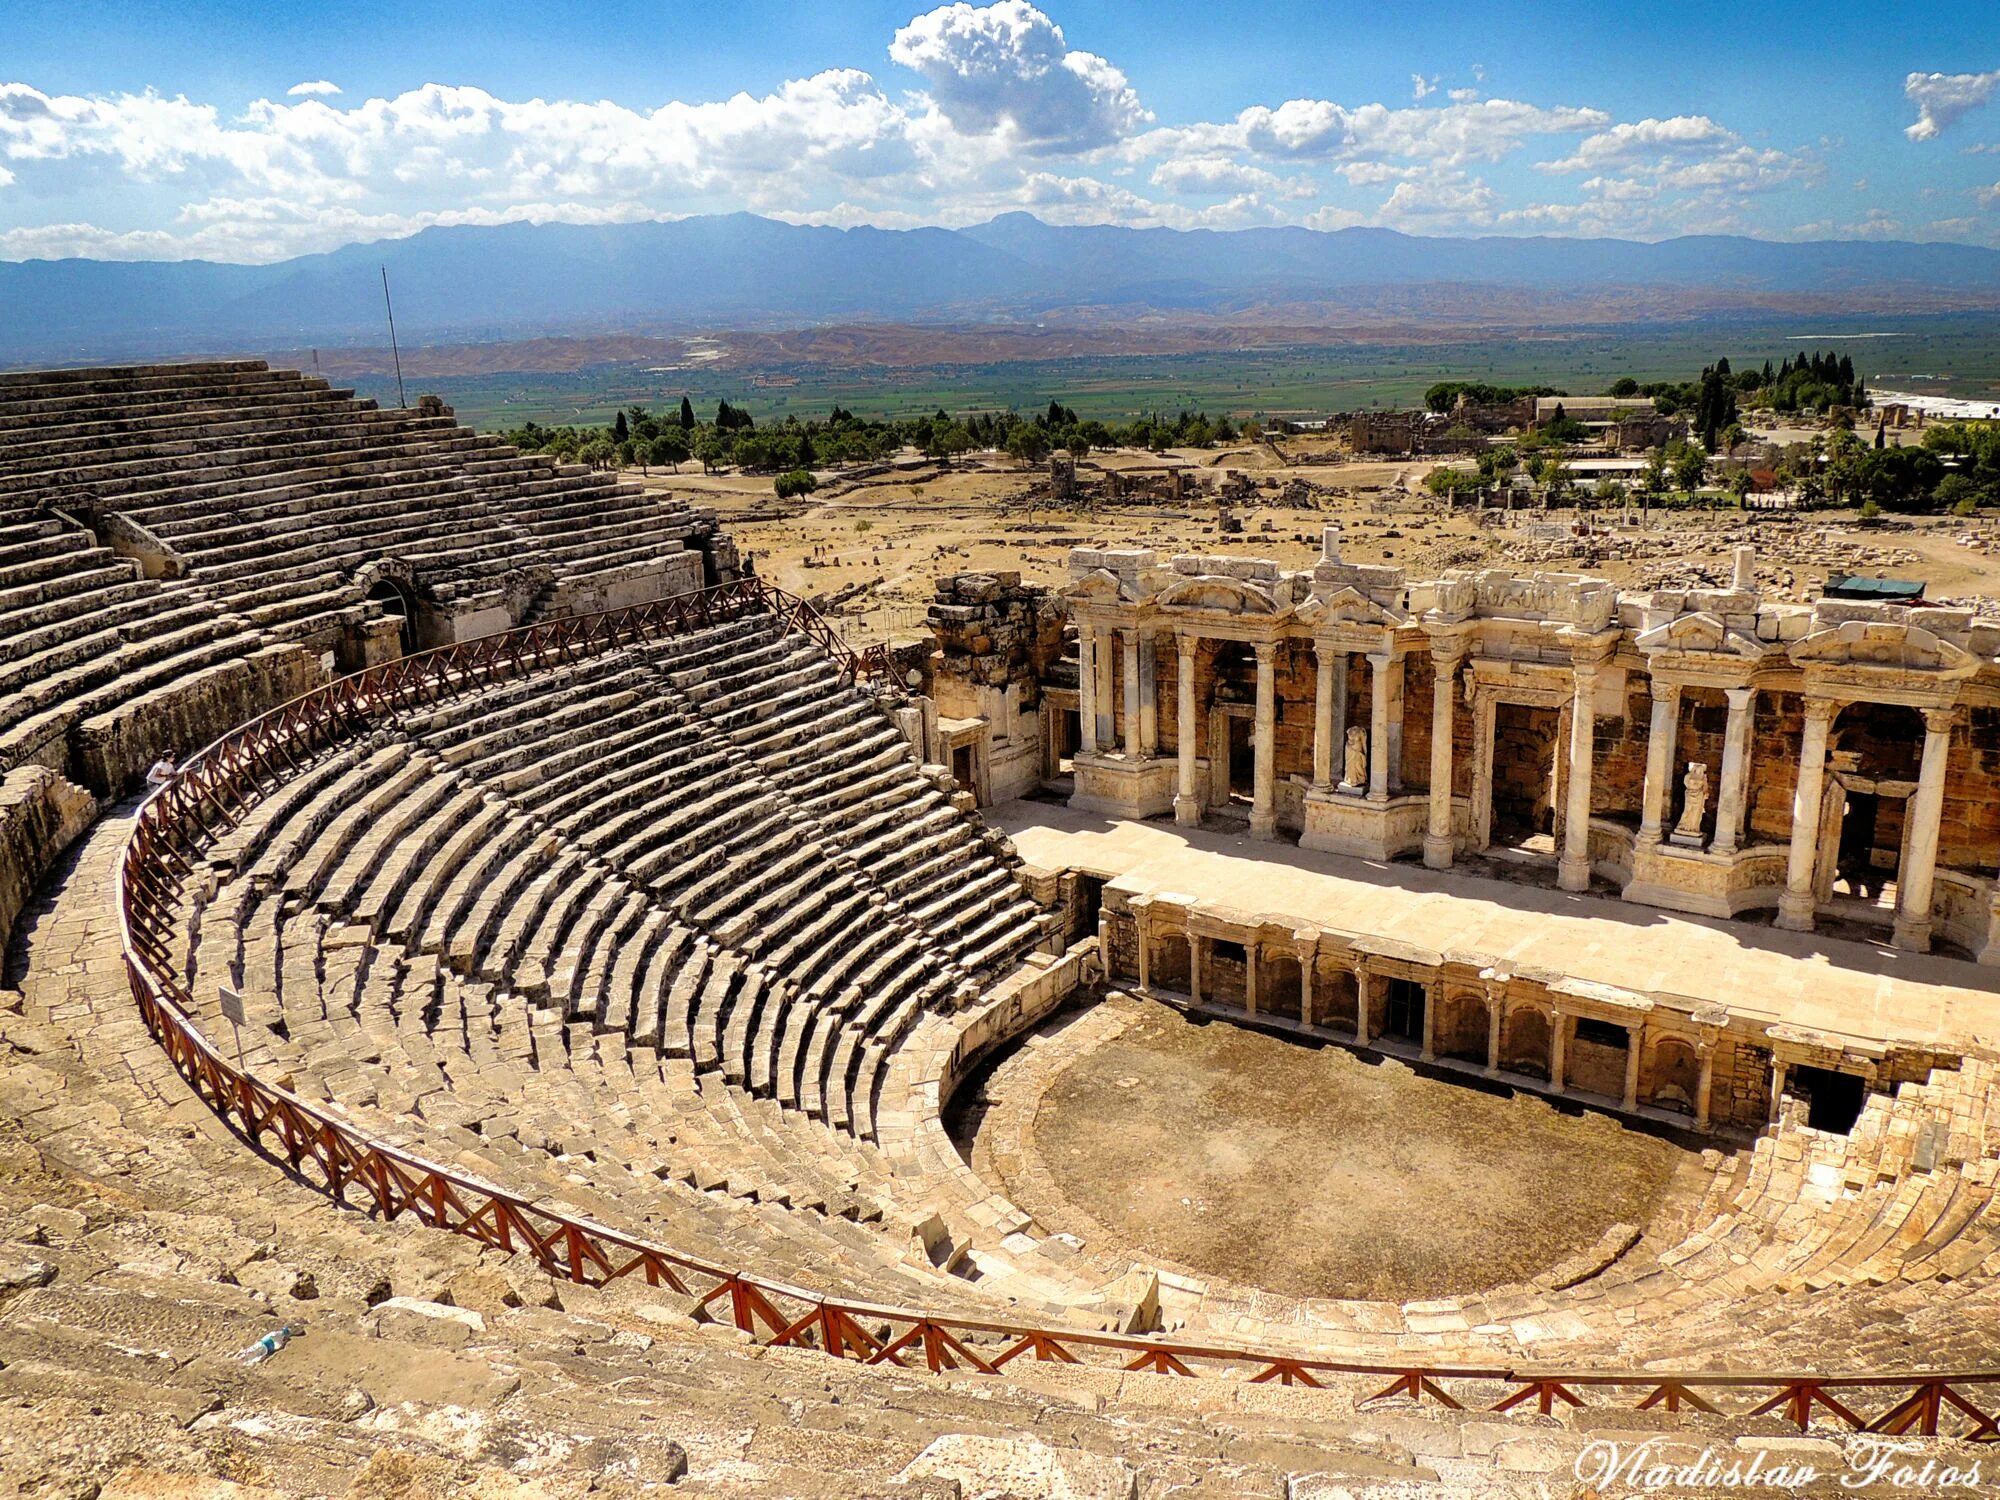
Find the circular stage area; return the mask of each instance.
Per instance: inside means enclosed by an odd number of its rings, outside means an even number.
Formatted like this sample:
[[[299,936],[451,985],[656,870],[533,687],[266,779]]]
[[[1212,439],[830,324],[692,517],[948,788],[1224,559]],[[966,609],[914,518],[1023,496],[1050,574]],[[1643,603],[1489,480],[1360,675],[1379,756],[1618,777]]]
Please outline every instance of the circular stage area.
[[[1154,1002],[1118,997],[1046,1029],[992,1071],[972,1148],[972,1163],[1048,1231],[1291,1296],[1405,1300],[1471,1292],[1530,1278],[1600,1244],[1613,1227],[1680,1219],[1714,1176],[1700,1153],[1589,1110],[1419,1073],[1406,1064],[1200,1018]]]

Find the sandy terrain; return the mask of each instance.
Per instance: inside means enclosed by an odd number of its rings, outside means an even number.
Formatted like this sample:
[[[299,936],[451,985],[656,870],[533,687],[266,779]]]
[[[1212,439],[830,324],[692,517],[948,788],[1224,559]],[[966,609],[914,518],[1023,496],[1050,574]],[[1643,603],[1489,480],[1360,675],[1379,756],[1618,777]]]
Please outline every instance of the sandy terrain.
[[[1168,464],[1188,471],[1183,503],[1106,503],[1082,509],[1030,508],[1026,497],[1042,476],[998,455],[971,455],[946,468],[909,458],[892,472],[857,482],[828,474],[819,493],[797,501],[776,501],[767,475],[652,474],[647,483],[714,508],[765,576],[804,595],[837,602],[844,632],[859,643],[915,633],[938,575],[965,570],[1017,570],[1032,580],[1056,584],[1066,577],[1068,550],[1077,545],[1152,546],[1164,553],[1212,552],[1277,558],[1286,567],[1307,567],[1318,555],[1322,526],[1339,524],[1348,560],[1393,564],[1430,577],[1452,565],[1588,572],[1634,588],[1727,579],[1732,548],[1747,541],[1757,549],[1759,580],[1771,597],[1813,598],[1829,571],[1923,577],[1938,602],[2000,593],[2000,527],[1945,518],[1916,518],[1864,531],[1851,512],[1654,512],[1646,524],[1609,513],[1515,513],[1509,526],[1482,524],[1469,512],[1448,513],[1421,489],[1430,462],[1345,462],[1330,439],[1292,438],[1280,454],[1270,444],[1152,454],[1095,454],[1083,477],[1097,480],[1105,469],[1157,474]],[[1235,472],[1271,486],[1233,509],[1244,530],[1224,535],[1210,485]],[[1279,488],[1295,478],[1319,489],[1299,502],[1285,500]],[[1552,525],[1567,533],[1582,521],[1591,535],[1550,534]]]

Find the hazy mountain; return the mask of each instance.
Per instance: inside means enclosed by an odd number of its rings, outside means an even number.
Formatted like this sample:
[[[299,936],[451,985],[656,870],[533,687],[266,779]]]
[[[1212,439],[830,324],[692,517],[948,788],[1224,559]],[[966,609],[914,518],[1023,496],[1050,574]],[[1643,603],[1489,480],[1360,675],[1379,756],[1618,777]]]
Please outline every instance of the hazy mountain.
[[[381,339],[381,268],[388,267],[402,338],[410,344],[543,333],[704,327],[772,328],[841,320],[915,321],[1029,317],[1044,309],[1083,305],[1202,309],[1338,297],[1354,288],[1465,284],[1551,292],[1610,286],[1723,289],[1807,296],[1912,288],[1990,303],[2000,292],[2000,251],[1953,245],[1857,241],[1781,243],[1726,236],[1687,237],[1654,244],[1608,239],[1418,237],[1381,229],[1196,231],[1048,225],[1021,213],[962,230],[807,227],[738,214],[619,226],[527,225],[444,228],[266,266],[73,260],[0,264],[0,354],[12,361]]]

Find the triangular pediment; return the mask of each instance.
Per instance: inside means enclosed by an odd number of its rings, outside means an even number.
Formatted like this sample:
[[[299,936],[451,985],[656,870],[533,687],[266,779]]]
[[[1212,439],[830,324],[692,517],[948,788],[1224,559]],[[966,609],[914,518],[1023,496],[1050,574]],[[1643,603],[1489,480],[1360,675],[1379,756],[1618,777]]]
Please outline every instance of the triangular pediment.
[[[1298,619],[1310,624],[1335,623],[1361,624],[1392,627],[1406,622],[1407,613],[1386,607],[1349,585],[1345,585],[1323,596],[1316,596],[1297,609]]]
[[[1083,575],[1062,591],[1065,598],[1085,602],[1115,602],[1131,597],[1125,591],[1118,575],[1107,569],[1097,569]]]
[[[1756,656],[1763,653],[1764,647],[1753,637],[1742,632],[1729,629],[1721,617],[1709,612],[1696,612],[1680,615],[1669,621],[1637,635],[1634,644],[1643,652],[1699,653]]]

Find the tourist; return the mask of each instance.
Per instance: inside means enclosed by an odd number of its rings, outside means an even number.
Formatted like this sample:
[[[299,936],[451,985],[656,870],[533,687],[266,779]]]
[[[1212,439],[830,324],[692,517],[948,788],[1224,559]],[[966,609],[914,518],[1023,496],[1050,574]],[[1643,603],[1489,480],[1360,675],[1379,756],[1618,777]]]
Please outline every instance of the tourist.
[[[157,791],[173,783],[178,777],[177,764],[170,754],[163,754],[149,769],[146,775],[146,784],[150,790]]]

